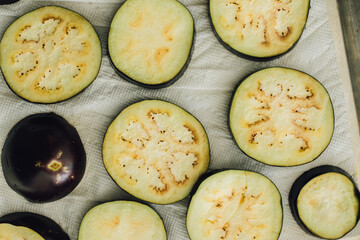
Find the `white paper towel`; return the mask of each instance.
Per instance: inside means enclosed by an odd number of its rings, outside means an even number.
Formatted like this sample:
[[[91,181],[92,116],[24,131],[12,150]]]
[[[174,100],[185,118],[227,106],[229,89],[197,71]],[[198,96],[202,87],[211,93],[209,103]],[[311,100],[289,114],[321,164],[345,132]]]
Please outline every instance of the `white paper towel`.
[[[107,35],[112,17],[123,1],[111,0],[71,1],[29,1],[23,0],[15,4],[0,6],[0,34],[2,35],[8,25],[18,17],[31,10],[46,5],[57,5],[71,9],[83,15],[94,25],[102,43],[103,55],[101,68],[98,77],[85,91],[71,99],[60,103],[45,105],[26,102],[12,93],[1,76],[0,83],[0,147],[4,142],[7,134],[17,121],[30,114],[52,111],[62,116],[78,129],[87,153],[87,165],[85,175],[78,187],[68,196],[52,203],[40,204],[29,203],[7,186],[1,170],[0,179],[0,215],[17,211],[31,211],[48,216],[60,224],[73,240],[77,239],[78,230],[82,217],[92,207],[103,202],[122,199],[136,200],[123,191],[111,180],[102,163],[101,150],[102,140],[108,126],[121,110],[130,104],[143,99],[160,99],[169,101],[182,107],[197,117],[204,126],[208,134],[211,147],[211,158],[210,169],[232,168],[254,170],[267,176],[276,184],[282,194],[284,214],[283,228],[280,236],[280,240],[315,239],[301,230],[291,215],[288,203],[288,195],[291,185],[300,174],[309,169],[318,165],[329,164],[339,166],[355,177],[355,158],[351,148],[350,135],[351,127],[348,123],[342,84],[340,80],[332,34],[330,28],[324,0],[313,0],[305,30],[300,40],[292,51],[275,60],[264,62],[249,61],[233,55],[218,42],[211,30],[207,10],[207,0],[180,0],[194,16],[196,33],[194,50],[191,62],[183,77],[170,87],[158,90],[148,90],[129,83],[119,77],[111,67],[107,50]],[[288,67],[304,71],[319,80],[329,91],[335,110],[335,130],[331,143],[322,155],[315,161],[298,167],[271,167],[255,161],[242,154],[230,136],[227,124],[227,116],[230,98],[235,86],[242,77],[256,70],[274,66]],[[164,220],[169,240],[182,240],[189,239],[186,230],[185,220],[189,197],[179,202],[167,205],[152,205]],[[360,237],[360,230],[358,226],[347,237]]]

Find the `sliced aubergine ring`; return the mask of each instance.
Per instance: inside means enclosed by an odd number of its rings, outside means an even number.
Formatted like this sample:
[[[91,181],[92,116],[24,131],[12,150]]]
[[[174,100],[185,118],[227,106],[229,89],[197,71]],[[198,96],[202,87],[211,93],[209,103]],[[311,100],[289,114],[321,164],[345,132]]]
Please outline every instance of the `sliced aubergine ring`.
[[[295,70],[283,68],[269,68],[254,73],[242,80],[235,91],[230,104],[229,123],[230,129],[236,143],[243,152],[250,157],[265,164],[277,166],[294,166],[304,164],[314,160],[325,150],[331,140],[334,128],[334,115],[331,100],[327,91],[317,80],[305,73]]]
[[[242,0],[209,0],[209,13],[213,30],[216,36],[219,40],[227,49],[236,54],[252,60],[263,60],[280,55],[288,51],[293,47],[300,37],[306,24],[310,4],[310,0],[260,0],[256,1]]]
[[[226,170],[214,174],[202,181],[192,198],[188,210],[186,223],[188,232],[191,240],[242,239],[271,240],[277,240],[282,229],[283,213],[281,196],[276,186],[266,177],[258,173],[244,170]]]
[[[74,12],[60,7],[50,6],[46,6],[27,13],[16,20],[7,28],[1,40],[0,47],[0,66],[5,79],[8,85],[15,94],[31,102],[42,103],[53,103],[65,100],[77,94],[89,85],[96,77],[100,69],[101,55],[101,46],[100,41],[93,27],[85,18]]]
[[[82,221],[80,226],[78,240],[98,240],[103,239],[109,240],[128,239],[159,240],[167,240],[164,224],[160,217],[152,208],[140,203],[129,201],[115,201],[101,204],[96,206],[86,213]]]
[[[176,202],[188,196],[192,188],[198,179],[207,169],[209,162],[209,143],[205,130],[197,119],[181,108],[173,104],[158,100],[146,100],[134,104],[124,109],[111,124],[106,133],[103,144],[103,160],[106,169],[115,182],[123,189],[137,198],[150,202],[160,204],[166,204]]]
[[[296,221],[300,226],[304,230],[308,233],[324,239],[337,239],[342,237],[354,228],[359,220],[359,209],[360,193],[355,183],[347,172],[335,166],[324,165],[312,169],[302,174],[294,183],[289,194],[289,204],[293,215]]]
[[[119,9],[112,20],[108,40],[108,45],[110,57],[116,71],[120,76],[129,81],[140,86],[150,88],[159,88],[169,86],[181,77],[189,65],[194,36],[194,22],[190,13],[181,3],[176,0],[127,0]]]
[[[69,236],[65,233],[59,225],[51,219],[42,215],[37,214],[28,212],[18,212],[5,215],[0,218],[0,239],[19,240],[70,240]]]

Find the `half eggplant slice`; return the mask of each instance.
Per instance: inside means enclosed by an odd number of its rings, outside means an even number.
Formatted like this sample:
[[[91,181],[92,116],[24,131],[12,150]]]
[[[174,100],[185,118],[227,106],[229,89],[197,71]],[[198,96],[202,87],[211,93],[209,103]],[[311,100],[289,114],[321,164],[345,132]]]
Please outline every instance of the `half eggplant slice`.
[[[180,3],[176,0],[127,0],[120,8],[114,17],[111,24],[108,41],[109,52],[111,60],[118,74],[122,77],[131,82],[144,87],[153,88],[159,88],[168,86],[180,78],[185,71],[189,63],[194,36],[194,24],[193,19],[189,11]]]
[[[85,18],[74,12],[60,7],[50,6],[46,6],[25,14],[12,23],[5,32],[0,43],[0,66],[5,79],[12,91],[21,97],[31,102],[44,103],[53,103],[68,99],[81,91],[89,85],[96,77],[99,71],[101,59],[101,46],[100,41],[93,27]]]
[[[342,169],[334,166],[324,165],[312,169],[304,173],[294,182],[289,195],[289,204],[293,215],[298,224],[307,232],[318,237],[326,239],[337,239],[342,237],[354,228],[359,220],[359,213],[360,193],[350,175]]]
[[[59,225],[51,219],[42,215],[34,213],[26,212],[16,212],[5,215],[0,218],[0,239],[23,240],[23,239],[30,240],[70,240],[69,236],[65,233]]]
[[[326,90],[317,80],[305,73],[290,69],[282,68],[268,68],[252,74],[241,81],[235,92],[231,101],[229,120],[230,129],[237,144],[242,151],[252,158],[269,165],[282,166],[293,166],[307,163],[317,158],[326,148],[330,142],[334,128],[334,116],[332,104],[329,95]]]
[[[134,104],[124,109],[111,124],[106,133],[103,144],[103,159],[105,167],[110,175],[121,188],[138,198],[150,202],[160,204],[166,204],[178,201],[188,196],[192,188],[198,179],[207,169],[209,162],[209,145],[206,133],[200,122],[182,108],[170,103],[158,100],[146,100]]]
[[[82,221],[80,226],[78,240],[97,240],[104,239],[109,240],[128,239],[167,240],[165,228],[160,217],[152,208],[140,203],[129,201],[115,201],[113,202],[109,202],[96,206],[86,213]]]
[[[188,210],[186,224],[189,235],[192,240],[215,240],[222,239],[224,240],[237,239],[277,240],[280,234],[282,226],[283,214],[281,196],[277,188],[267,177],[255,172],[240,170],[226,170],[212,175],[204,180],[199,186],[192,198]]]
[[[310,0],[259,0],[255,1],[243,0],[209,0],[209,12],[213,29],[217,37],[225,47],[236,54],[252,59],[257,60],[264,59],[276,56],[286,52],[291,49],[301,36],[306,23],[310,4]]]

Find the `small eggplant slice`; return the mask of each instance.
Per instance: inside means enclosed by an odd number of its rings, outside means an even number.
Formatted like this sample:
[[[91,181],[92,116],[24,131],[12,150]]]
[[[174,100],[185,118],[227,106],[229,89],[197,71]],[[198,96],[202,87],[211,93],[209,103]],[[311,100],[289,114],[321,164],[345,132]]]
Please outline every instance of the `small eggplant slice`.
[[[111,124],[106,133],[103,144],[103,159],[106,170],[118,185],[124,190],[138,198],[153,203],[166,204],[178,201],[188,196],[197,179],[206,171],[209,163],[209,145],[206,133],[200,122],[182,108],[170,103],[158,100],[146,100],[134,104],[124,109]]]
[[[125,239],[158,240],[167,240],[164,224],[160,217],[152,208],[140,203],[129,201],[115,201],[101,204],[96,206],[86,213],[82,221],[80,226],[78,240],[98,240],[102,239],[111,240]]]
[[[334,128],[334,116],[332,104],[329,95],[324,87],[314,78],[302,72],[295,70],[283,68],[268,68],[252,74],[241,81],[234,94],[230,105],[229,126],[235,140],[240,149],[251,158],[269,165],[282,166],[293,166],[307,163],[317,158],[326,148],[330,142]]]
[[[133,83],[144,87],[153,88],[159,88],[168,86],[180,78],[189,63],[194,35],[194,24],[193,19],[189,11],[180,3],[176,0],[127,0],[120,8],[114,17],[111,24],[109,34],[108,43],[110,58],[117,72],[120,76]]]
[[[253,60],[270,58],[286,52],[291,49],[300,37],[305,26],[310,5],[309,0],[259,0],[255,1],[243,0],[209,0],[209,9],[212,26],[217,37],[226,48],[238,55],[244,56]]]
[[[360,193],[350,175],[342,169],[334,166],[324,165],[312,169],[304,173],[294,182],[289,195],[289,204],[293,215],[298,224],[307,232],[318,237],[326,239],[337,239],[342,237],[355,227],[360,217],[359,212]]]
[[[0,218],[0,239],[6,238],[3,239],[10,239],[15,240],[19,239],[36,240],[70,240],[69,236],[65,233],[59,225],[51,219],[42,215],[37,214],[28,212],[18,212],[14,213],[8,214]]]
[[[212,175],[204,180],[199,186],[192,198],[188,210],[186,224],[189,235],[191,240],[216,240],[221,239],[225,240],[236,239],[277,240],[281,232],[283,215],[281,196],[277,188],[267,177],[255,172],[240,170],[226,170]]]
[[[65,119],[53,113],[41,113],[28,116],[20,121],[12,128],[7,137],[3,146],[1,159],[4,176],[6,181],[11,188],[29,201],[34,202],[48,202],[57,200],[67,195],[78,185],[84,174],[86,162],[86,154],[80,138],[75,128],[68,123]]]
[[[100,68],[101,56],[101,46],[100,41],[93,27],[85,18],[74,12],[60,7],[50,6],[46,6],[27,13],[19,18],[10,25],[5,32],[0,43],[0,66],[5,79],[8,85],[15,94],[31,102],[44,103],[53,103],[65,100],[77,94],[89,85],[96,77]]]

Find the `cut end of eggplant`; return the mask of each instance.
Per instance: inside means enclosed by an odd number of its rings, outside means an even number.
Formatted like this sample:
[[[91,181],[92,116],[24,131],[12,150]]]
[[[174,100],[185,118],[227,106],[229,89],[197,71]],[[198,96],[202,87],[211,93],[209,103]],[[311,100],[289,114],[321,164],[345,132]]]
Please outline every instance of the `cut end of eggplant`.
[[[337,239],[342,237],[356,226],[359,219],[359,202],[360,194],[353,181],[347,173],[341,169],[333,166],[320,166],[306,172],[295,181],[289,195],[289,201],[292,212],[295,219],[302,228],[309,233],[325,239]]]
[[[112,123],[106,133],[103,145],[103,159],[105,167],[116,183],[123,189],[136,197],[153,203],[164,204],[175,202],[184,198],[188,195],[199,177],[206,171],[209,163],[209,145],[206,133],[200,122],[182,108],[167,102],[156,100],[145,100],[132,105],[123,110]]]
[[[126,201],[116,201],[114,202],[110,202],[99,205],[93,208],[86,214],[81,223],[79,231],[79,240],[94,240],[105,239],[109,240],[128,239],[165,240],[167,239],[165,229],[162,221],[158,214],[154,210],[147,206],[136,202]]]
[[[27,240],[70,240],[69,236],[65,233],[59,225],[51,219],[42,215],[37,214],[28,212],[16,212],[9,214],[5,215],[0,218],[0,239],[22,240],[26,239]]]
[[[183,73],[189,61],[194,35],[194,26],[193,19],[190,13],[182,4],[175,0],[127,0],[120,8],[114,17],[110,27],[109,37],[108,41],[110,57],[115,67],[119,72],[122,77],[136,84],[146,87],[160,87],[167,86],[179,78]]]
[[[60,7],[50,6],[46,6],[25,14],[10,25],[4,34],[0,44],[0,65],[5,79],[10,88],[19,96],[31,102],[44,103],[52,103],[65,100],[75,95],[88,86],[96,77],[100,68],[101,56],[101,46],[100,41],[93,27],[85,18],[74,12]]]
[[[281,196],[277,188],[269,179],[262,175],[254,172],[239,170],[228,170],[212,175],[203,181],[192,198],[188,209],[186,226],[191,240],[201,240],[205,239],[212,240],[225,239],[223,240],[238,239],[276,240],[279,237],[282,226],[283,213],[282,209]]]
[[[297,41],[300,37],[306,23],[309,7],[309,0],[260,0],[256,1],[240,0],[209,0],[209,8],[211,20],[215,33],[222,43],[228,48],[238,53],[257,58],[266,58],[279,55],[289,50]]]
[[[293,166],[307,163],[317,158],[326,148],[330,142],[334,128],[334,117],[332,104],[326,89],[314,78],[302,72],[290,69],[280,68],[270,68],[254,73],[241,82],[234,94],[231,104],[229,119],[230,129],[237,144],[243,152],[254,159],[269,165],[282,166]]]
[[[63,118],[53,113],[41,113],[28,116],[17,123],[10,131],[5,141],[2,151],[1,160],[4,176],[6,181],[11,188],[29,201],[38,203],[54,201],[64,197],[75,189],[84,175],[86,163],[86,154],[81,140],[76,129],[72,126]]]

